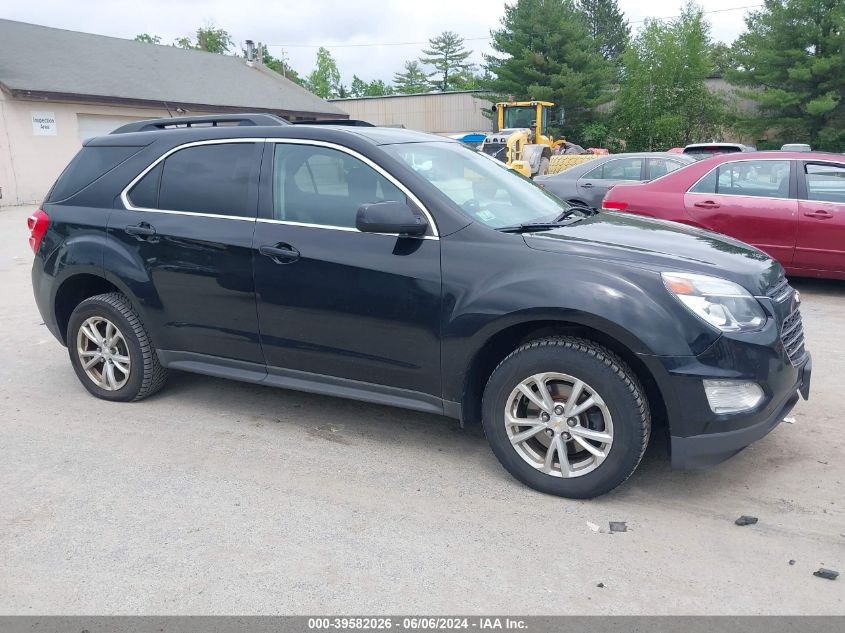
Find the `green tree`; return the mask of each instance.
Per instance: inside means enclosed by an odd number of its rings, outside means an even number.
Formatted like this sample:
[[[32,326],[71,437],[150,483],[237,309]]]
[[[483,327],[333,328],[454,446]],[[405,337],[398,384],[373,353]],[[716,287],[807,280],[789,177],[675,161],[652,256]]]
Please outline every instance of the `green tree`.
[[[134,41],[145,43],[156,44],[160,44],[161,40],[160,36],[156,35],[151,35],[146,33],[142,33],[135,36]]]
[[[309,75],[306,81],[306,87],[315,94],[323,98],[330,98],[337,94],[340,83],[340,74],[336,62],[329,51],[325,47],[320,47],[317,52],[316,65],[314,69]]]
[[[456,83],[467,69],[469,65],[466,61],[473,52],[464,48],[464,40],[456,33],[449,31],[445,31],[439,35],[429,40],[429,48],[422,51],[424,56],[420,60],[423,64],[431,66],[436,70],[429,74],[430,84],[434,89],[444,92],[455,89]]]
[[[749,14],[746,19],[746,31],[735,43],[737,68],[727,76],[730,81],[749,88],[746,95],[758,103],[759,111],[754,117],[744,120],[742,126],[760,138],[771,130],[784,141],[807,142],[819,149],[842,151],[845,146],[845,6],[842,0],[766,0],[764,8]]]
[[[194,38],[188,37],[183,37],[175,39],[175,45],[181,48],[197,50],[221,54],[227,54],[234,45],[234,41],[228,32],[211,24],[197,29]]]
[[[428,74],[424,72],[417,61],[406,61],[404,64],[404,71],[395,73],[393,81],[396,92],[403,94],[410,94],[426,92],[429,90]]]
[[[372,81],[366,85],[363,96],[383,96],[393,94],[393,89],[382,80],[378,79]]]
[[[668,22],[650,20],[627,48],[622,58],[622,83],[616,97],[614,112],[619,134],[625,139],[629,150],[658,150],[713,138],[720,135],[724,109],[721,96],[708,90],[704,81],[712,72],[712,49],[709,37],[709,25],[705,20],[701,9],[693,4],[687,4],[680,17]]]
[[[630,27],[616,0],[578,0],[578,7],[583,13],[586,19],[590,33],[595,41],[599,42],[599,49],[605,59],[612,60],[618,60],[621,56],[630,37]]]
[[[713,45],[711,49],[712,67],[712,76],[723,77],[730,73],[736,66],[735,54],[733,48],[720,42]]]
[[[353,75],[352,81],[350,85],[350,93],[352,97],[361,97],[365,96],[367,89],[368,83],[363,80],[356,75]]]
[[[487,69],[496,77],[487,84],[497,95],[512,96],[518,100],[528,99],[547,100],[565,108],[567,120],[566,127],[570,135],[578,133],[582,125],[594,119],[596,106],[609,100],[616,71],[614,65],[602,56],[598,43],[591,36],[583,16],[571,0],[517,0],[516,4],[506,5],[500,29],[492,32],[492,47],[499,54],[486,56]]]

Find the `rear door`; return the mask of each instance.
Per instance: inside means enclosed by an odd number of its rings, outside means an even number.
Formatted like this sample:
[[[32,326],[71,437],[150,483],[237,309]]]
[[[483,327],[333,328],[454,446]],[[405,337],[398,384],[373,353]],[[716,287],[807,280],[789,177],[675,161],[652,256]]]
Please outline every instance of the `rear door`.
[[[794,264],[795,268],[841,273],[845,272],[845,164],[826,162],[803,161],[799,182],[799,225]]]
[[[713,169],[693,185],[684,196],[684,203],[687,213],[698,224],[711,230],[731,236],[759,248],[786,266],[792,262],[798,227],[798,209],[793,161],[787,159],[759,160],[740,160],[723,163]]]
[[[116,249],[106,249],[112,261],[105,261],[105,269],[119,276],[142,303],[145,316],[155,321],[151,330],[157,333],[156,345],[160,350],[195,353],[264,364],[259,342],[252,271],[252,241],[255,224],[262,143],[250,139],[191,143],[167,154],[144,172],[126,190],[123,207],[113,210],[109,222],[109,238],[121,242],[124,257],[114,255]]]
[[[643,157],[628,157],[609,160],[579,178],[577,185],[579,197],[593,208],[600,208],[603,199],[610,187],[621,182],[644,181],[645,163]]]

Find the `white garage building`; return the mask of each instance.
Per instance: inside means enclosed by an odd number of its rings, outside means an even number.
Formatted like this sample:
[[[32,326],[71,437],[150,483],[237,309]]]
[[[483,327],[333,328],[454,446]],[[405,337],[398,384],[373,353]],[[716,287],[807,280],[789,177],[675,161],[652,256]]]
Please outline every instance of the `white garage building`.
[[[294,120],[349,118],[347,113],[256,62],[250,67],[243,58],[144,43],[0,19],[0,206],[40,202],[62,169],[80,148],[83,139],[109,132],[129,121],[187,114],[250,112],[269,112]]]

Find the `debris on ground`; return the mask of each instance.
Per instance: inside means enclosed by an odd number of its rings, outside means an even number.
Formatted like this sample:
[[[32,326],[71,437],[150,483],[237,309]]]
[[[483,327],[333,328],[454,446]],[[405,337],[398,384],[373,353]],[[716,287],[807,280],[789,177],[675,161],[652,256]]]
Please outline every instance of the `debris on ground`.
[[[743,515],[736,519],[735,524],[739,526],[743,526],[756,524],[758,522],[758,518],[756,517],[745,515]]]
[[[795,565],[796,561],[794,559],[790,559],[788,562],[789,565],[791,566]]]
[[[600,582],[596,585],[599,588],[604,588],[607,586],[604,583]]]
[[[606,534],[610,534],[612,532],[605,528],[601,528],[599,525],[589,521],[586,521],[587,526],[589,527],[591,531],[598,533]]]
[[[626,522],[622,522],[611,521],[609,524],[609,528],[611,533],[616,532],[627,532],[627,527]]]
[[[820,568],[819,570],[813,573],[814,576],[830,580],[836,580],[840,572],[824,568]]]
[[[795,424],[796,420],[794,417],[785,417],[784,419],[783,417],[783,422],[787,423],[788,424]]]

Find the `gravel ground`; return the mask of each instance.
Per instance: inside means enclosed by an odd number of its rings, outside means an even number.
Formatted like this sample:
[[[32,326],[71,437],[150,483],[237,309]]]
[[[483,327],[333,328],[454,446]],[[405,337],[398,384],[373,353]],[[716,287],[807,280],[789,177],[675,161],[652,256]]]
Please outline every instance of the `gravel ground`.
[[[92,398],[77,381],[64,350],[44,328],[32,298],[25,219],[32,207],[0,210],[0,492],[0,614],[512,613],[535,614],[845,614],[845,577],[832,582],[811,575],[821,566],[845,571],[845,430],[841,413],[845,407],[845,282],[793,281],[803,294],[807,337],[814,356],[813,394],[795,409],[795,425],[782,424],[773,433],[723,465],[704,472],[671,472],[665,452],[653,444],[636,474],[615,493],[584,503],[542,495],[520,485],[497,464],[479,428],[463,430],[447,418],[174,372],[164,392],[139,404],[112,404]],[[627,521],[628,533],[595,533],[587,523],[606,527],[609,521]],[[758,524],[739,528],[733,521],[741,514],[759,516]]]

